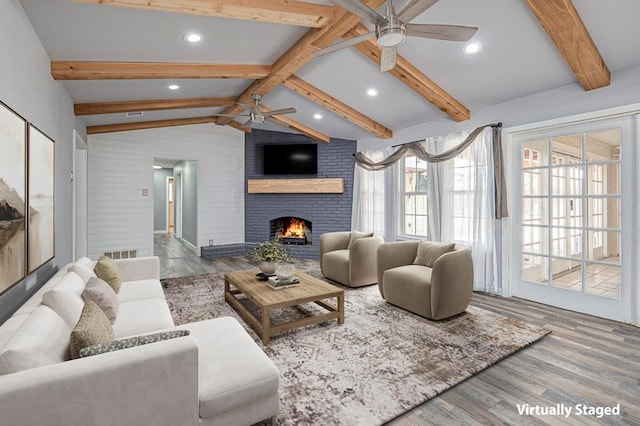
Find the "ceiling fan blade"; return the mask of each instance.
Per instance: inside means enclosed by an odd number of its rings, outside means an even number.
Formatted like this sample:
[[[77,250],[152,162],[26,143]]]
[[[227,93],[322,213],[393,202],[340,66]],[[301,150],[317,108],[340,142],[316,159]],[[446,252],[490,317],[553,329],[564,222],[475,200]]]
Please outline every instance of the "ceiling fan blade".
[[[397,19],[404,23],[406,23],[410,21],[431,7],[440,0],[412,0],[397,14]]]
[[[266,117],[265,115],[265,121],[266,121],[273,124],[284,127],[290,127],[289,125],[271,117]]]
[[[242,127],[251,127],[252,121],[250,117],[249,119],[242,124]]]
[[[386,72],[392,70],[396,66],[397,54],[397,45],[392,47],[383,47],[382,49],[381,60],[380,64],[382,72]]]
[[[367,19],[372,23],[376,25],[388,22],[387,21],[386,18],[373,9],[358,0],[330,0],[335,4],[347,10],[352,13]]]
[[[371,38],[375,36],[375,32],[369,32],[369,33],[336,43],[325,48],[317,50],[313,53],[315,57],[320,57],[337,51],[356,44]]]
[[[266,112],[263,113],[264,118],[269,117],[276,115],[281,115],[295,113],[298,111],[294,108],[285,108],[283,109],[273,110]]]
[[[428,24],[406,24],[406,32],[407,36],[419,37],[433,39],[455,41],[468,41],[477,32],[478,28],[476,27],[472,27],[452,25]]]

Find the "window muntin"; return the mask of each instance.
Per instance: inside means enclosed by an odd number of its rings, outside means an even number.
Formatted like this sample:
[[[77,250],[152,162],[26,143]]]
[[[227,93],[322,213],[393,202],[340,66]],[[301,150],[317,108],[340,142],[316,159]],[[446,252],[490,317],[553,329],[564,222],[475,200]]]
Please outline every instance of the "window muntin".
[[[608,129],[603,131],[569,135],[523,142],[521,147],[522,161],[522,279],[531,282],[615,298],[620,298],[619,274],[621,238],[620,205],[620,129]],[[598,272],[602,276],[594,277],[592,272],[598,270],[598,264],[604,272]],[[606,291],[600,291],[600,287],[606,287]]]
[[[407,154],[404,158],[402,165],[403,169],[402,192],[402,224],[401,231],[404,235],[420,237],[427,237],[427,163],[419,159],[413,154]]]

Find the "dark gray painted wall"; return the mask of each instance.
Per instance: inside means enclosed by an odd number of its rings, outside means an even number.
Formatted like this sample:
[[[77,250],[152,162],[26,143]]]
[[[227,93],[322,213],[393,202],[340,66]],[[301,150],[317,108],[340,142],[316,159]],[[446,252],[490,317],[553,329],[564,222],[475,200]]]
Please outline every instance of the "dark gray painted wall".
[[[182,200],[183,206],[182,229],[182,238],[197,247],[197,199],[198,177],[198,165],[197,161],[182,161],[174,166],[174,177],[178,171],[182,171]]]
[[[302,258],[318,258],[318,247],[320,235],[327,232],[351,230],[351,220],[353,180],[355,163],[353,155],[356,151],[356,141],[337,139],[331,139],[331,143],[317,142],[303,135],[257,130],[245,135],[245,174],[247,179],[256,179],[267,178],[263,173],[263,146],[267,144],[280,144],[313,143],[318,145],[318,175],[298,175],[293,178],[344,178],[344,193],[340,194],[248,194],[245,186],[245,242],[261,242],[269,239],[269,221],[280,216],[293,216],[312,221],[312,245],[300,246],[289,246],[290,254]],[[282,178],[290,178],[294,176],[267,176],[271,179]]]
[[[154,197],[154,231],[168,231],[167,226],[167,199],[166,178],[173,175],[173,169],[158,169],[154,171],[153,195]]]

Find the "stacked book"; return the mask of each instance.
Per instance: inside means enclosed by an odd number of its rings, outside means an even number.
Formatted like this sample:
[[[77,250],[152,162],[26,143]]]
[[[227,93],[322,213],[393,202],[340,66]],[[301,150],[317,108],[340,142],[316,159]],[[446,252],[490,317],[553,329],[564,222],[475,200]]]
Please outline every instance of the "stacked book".
[[[279,279],[275,276],[270,276],[267,282],[270,287],[274,289],[281,289],[293,287],[300,285],[300,281],[297,277],[293,276],[287,279]]]

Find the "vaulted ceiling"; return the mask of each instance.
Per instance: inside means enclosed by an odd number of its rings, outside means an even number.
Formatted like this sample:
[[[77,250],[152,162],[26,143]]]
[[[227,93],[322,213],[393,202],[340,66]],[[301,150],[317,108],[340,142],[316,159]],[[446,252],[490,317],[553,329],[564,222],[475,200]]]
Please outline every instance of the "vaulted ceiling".
[[[295,107],[298,113],[276,117],[294,130],[326,142],[329,137],[356,139],[373,136],[389,138],[394,130],[443,117],[462,122],[484,107],[575,82],[590,91],[610,84],[610,73],[640,65],[640,58],[634,46],[640,38],[640,1],[599,2],[586,0],[441,0],[411,22],[475,26],[479,28],[472,40],[482,42],[483,52],[474,56],[462,54],[463,43],[409,37],[399,48],[398,66],[388,73],[379,72],[379,49],[374,39],[320,58],[312,56],[315,50],[369,31],[369,23],[326,0],[307,2],[282,0],[20,0],[50,58],[53,78],[63,80],[76,106],[76,114],[84,117],[89,134],[139,128],[211,122],[240,128],[246,118],[214,117],[215,113],[235,114],[244,111],[234,101],[251,103],[251,93],[263,94],[264,110]],[[194,45],[183,39],[190,32],[200,33],[204,40]],[[373,8],[383,5],[383,0],[364,1]],[[262,128],[280,131],[284,128],[266,123]],[[145,111],[142,116],[126,117],[126,112]],[[372,87],[379,92],[374,98],[365,93]],[[179,84],[179,90],[168,91],[168,84]],[[407,0],[393,2],[399,11]]]

